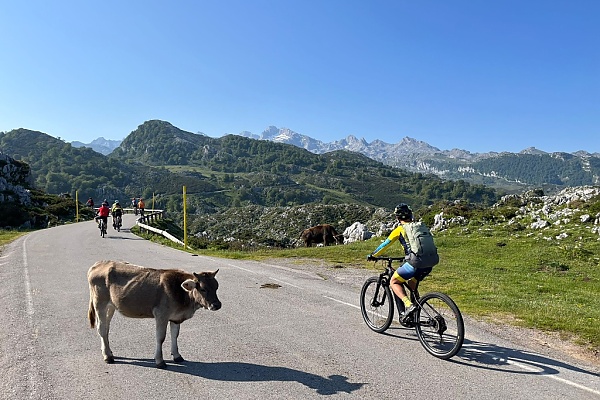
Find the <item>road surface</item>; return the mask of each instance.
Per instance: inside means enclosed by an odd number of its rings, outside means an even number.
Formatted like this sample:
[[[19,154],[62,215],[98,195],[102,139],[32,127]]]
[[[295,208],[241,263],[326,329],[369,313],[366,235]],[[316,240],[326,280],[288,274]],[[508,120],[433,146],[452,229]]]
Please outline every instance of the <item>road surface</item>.
[[[450,361],[438,360],[424,352],[413,331],[394,325],[384,334],[377,334],[366,328],[359,310],[359,283],[370,273],[354,270],[338,270],[331,274],[316,264],[314,268],[292,268],[276,261],[262,263],[197,256],[146,241],[130,233],[135,217],[126,214],[123,231],[117,233],[111,227],[103,240],[93,222],[84,222],[33,232],[4,247],[0,255],[0,354],[1,368],[0,399],[282,399],[339,398],[382,399],[401,398],[438,399],[443,398],[488,399],[600,399],[600,376],[597,368],[553,355],[543,355],[504,340],[467,323],[465,344],[461,352]],[[89,298],[86,272],[93,263],[102,259],[114,259],[154,268],[179,268],[196,272],[218,269],[219,296],[224,306],[217,312],[199,310],[194,317],[182,324],[178,347],[187,362],[174,365],[169,358],[169,336],[163,348],[168,367],[164,370],[154,368],[154,319],[128,319],[116,313],[111,326],[111,346],[116,358],[116,364],[106,365],[102,359],[99,337],[86,320]]]

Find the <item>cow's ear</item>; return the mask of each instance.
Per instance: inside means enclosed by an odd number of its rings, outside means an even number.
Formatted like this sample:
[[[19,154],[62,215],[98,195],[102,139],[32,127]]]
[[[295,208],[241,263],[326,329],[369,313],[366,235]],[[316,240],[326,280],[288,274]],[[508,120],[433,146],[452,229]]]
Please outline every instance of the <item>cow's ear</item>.
[[[195,281],[191,279],[186,279],[181,285],[182,288],[187,291],[190,292],[194,289],[196,288],[196,281]]]

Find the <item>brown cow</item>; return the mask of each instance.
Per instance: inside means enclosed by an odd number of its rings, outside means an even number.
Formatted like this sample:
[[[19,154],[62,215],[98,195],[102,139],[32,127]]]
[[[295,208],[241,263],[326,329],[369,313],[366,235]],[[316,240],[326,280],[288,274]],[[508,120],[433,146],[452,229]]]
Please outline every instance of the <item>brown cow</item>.
[[[311,247],[313,243],[318,244],[322,243],[325,246],[336,243],[339,244],[343,244],[343,235],[338,233],[332,225],[328,224],[322,224],[324,225],[319,225],[306,229],[301,233],[299,238],[303,240],[306,246],[307,247]]]
[[[116,309],[126,317],[137,318],[156,318],[156,344],[155,359],[157,368],[165,368],[166,364],[163,358],[162,345],[166,336],[167,323],[170,323],[171,339],[171,353],[175,362],[184,361],[178,350],[177,340],[181,323],[194,315],[195,311],[201,308],[216,311],[222,307],[217,295],[218,283],[215,278],[216,272],[189,273],[181,270],[169,269],[162,270],[140,267],[125,262],[109,261],[99,261],[90,268],[87,274],[90,292],[88,316],[92,329],[96,324],[101,340],[101,349],[105,363],[114,363],[114,357],[109,345],[108,334],[111,320]]]

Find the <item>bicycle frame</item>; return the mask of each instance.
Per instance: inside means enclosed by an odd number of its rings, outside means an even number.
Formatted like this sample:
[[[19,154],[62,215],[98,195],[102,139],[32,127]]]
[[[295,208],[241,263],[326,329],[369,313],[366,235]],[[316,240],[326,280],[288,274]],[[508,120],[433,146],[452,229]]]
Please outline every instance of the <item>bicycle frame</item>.
[[[375,307],[379,307],[385,304],[386,299],[385,292],[381,301],[377,301],[380,289],[386,286],[390,286],[390,281],[395,271],[392,265],[394,261],[404,261],[404,258],[393,258],[387,257],[381,259],[386,262],[385,269],[379,276],[375,293],[375,296],[371,305]],[[420,281],[416,280],[415,288],[413,289],[409,286],[407,281],[402,283],[406,294],[410,296],[412,303],[416,305],[419,310],[431,320],[435,317],[427,309],[422,306],[421,300],[418,288]],[[394,298],[394,302],[399,313],[401,313],[399,305],[404,309],[404,304],[402,301],[392,290],[392,297]],[[408,327],[414,327],[414,321],[410,320],[404,325]]]
[[[384,271],[379,275],[378,283],[376,291],[376,294],[378,294],[381,287],[388,286],[390,285],[390,281],[395,271],[395,270],[392,266],[393,261],[403,261],[405,258],[386,258],[387,264]],[[404,287],[405,291],[410,297],[412,302],[417,304],[419,308],[422,308],[420,302],[419,303],[420,297],[418,288],[420,281],[416,280],[416,284],[414,290],[409,286],[407,282],[403,282],[402,285]],[[392,291],[395,301],[400,300]],[[383,304],[385,301],[385,296],[382,300],[381,304],[377,304],[377,306]]]

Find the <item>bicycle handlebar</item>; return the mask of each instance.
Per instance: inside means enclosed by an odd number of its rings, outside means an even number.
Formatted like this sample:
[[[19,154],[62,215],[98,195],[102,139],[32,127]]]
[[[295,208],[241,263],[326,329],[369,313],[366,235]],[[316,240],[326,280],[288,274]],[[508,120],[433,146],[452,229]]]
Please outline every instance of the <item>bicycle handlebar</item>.
[[[369,255],[367,260],[376,262],[379,261],[386,261],[390,262],[395,261],[404,261],[405,259],[405,257],[390,257],[386,256],[382,257],[377,257],[370,255]]]

